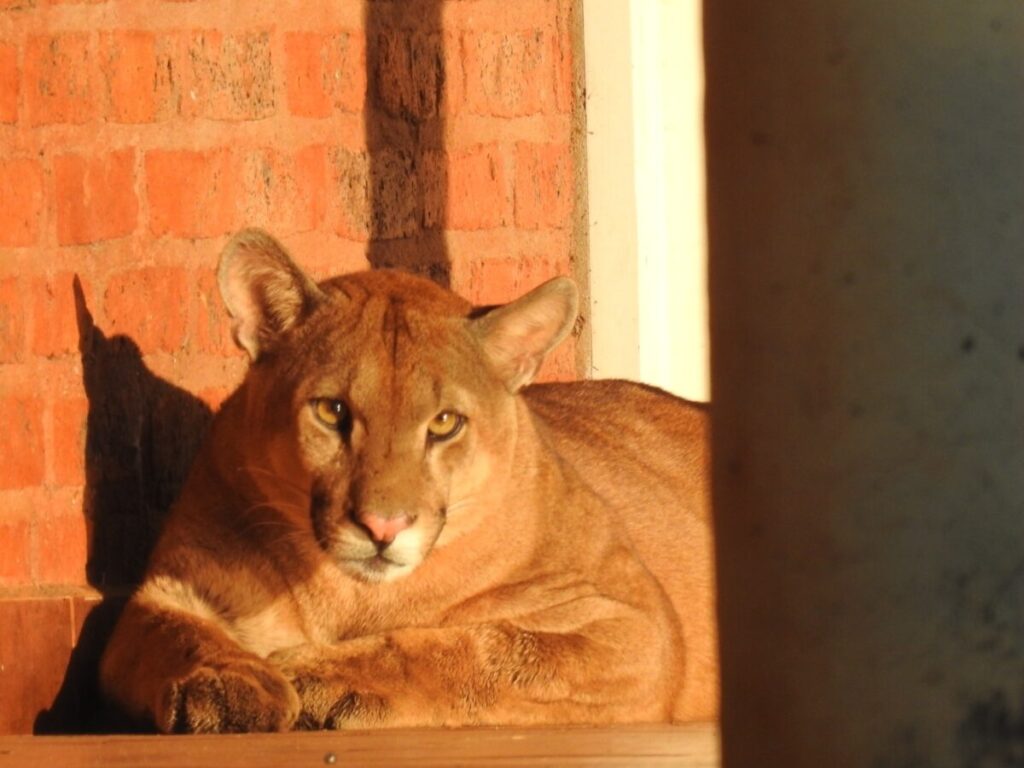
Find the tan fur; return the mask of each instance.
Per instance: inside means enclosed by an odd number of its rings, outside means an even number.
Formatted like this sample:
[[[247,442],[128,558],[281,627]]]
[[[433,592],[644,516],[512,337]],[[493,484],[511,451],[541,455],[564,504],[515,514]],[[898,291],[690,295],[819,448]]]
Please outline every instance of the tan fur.
[[[102,688],[128,712],[166,731],[284,730],[294,727],[384,727],[437,725],[647,722],[715,717],[717,696],[705,414],[703,409],[647,387],[618,381],[526,386],[546,353],[572,325],[576,293],[566,280],[553,281],[509,306],[475,318],[467,302],[425,280],[389,270],[354,274],[315,285],[262,233],[247,231],[235,238],[222,259],[220,279],[239,343],[254,359],[247,378],[220,411],[152,558],[146,580],[127,606],[101,663]],[[426,426],[442,410],[466,416],[461,430],[447,442],[427,439]],[[352,413],[342,428],[330,429],[316,417],[316,398],[343,400]],[[370,540],[373,524],[406,524],[390,544]]]

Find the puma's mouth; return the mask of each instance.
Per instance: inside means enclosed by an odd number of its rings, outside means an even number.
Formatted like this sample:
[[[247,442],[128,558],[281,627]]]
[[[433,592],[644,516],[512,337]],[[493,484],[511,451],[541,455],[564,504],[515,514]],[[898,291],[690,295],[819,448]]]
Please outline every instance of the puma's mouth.
[[[419,537],[407,535],[386,546],[380,548],[359,535],[334,528],[326,529],[316,526],[315,537],[319,546],[343,570],[355,577],[368,581],[389,581],[408,574],[420,564],[424,555],[419,548]]]
[[[423,537],[419,531],[412,529],[405,530],[388,543],[374,542],[359,533],[356,528],[338,532],[332,544],[327,550],[341,567],[355,577],[369,581],[390,581],[412,572],[422,561],[425,556]]]

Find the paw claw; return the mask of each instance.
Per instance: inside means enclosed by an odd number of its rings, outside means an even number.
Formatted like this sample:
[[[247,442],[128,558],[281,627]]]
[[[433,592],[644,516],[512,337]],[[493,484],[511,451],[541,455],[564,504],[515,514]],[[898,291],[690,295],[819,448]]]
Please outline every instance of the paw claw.
[[[301,699],[302,709],[297,726],[304,729],[338,729],[378,725],[385,721],[389,708],[387,701],[383,696],[367,691],[355,680],[350,678],[331,665],[325,667],[322,654],[313,647],[300,647],[272,655],[270,659],[291,683]]]
[[[325,719],[324,727],[333,730],[338,730],[352,726],[356,721],[361,725],[369,725],[382,722],[385,718],[388,708],[387,703],[383,697],[372,694],[362,694],[351,692],[341,698],[333,706]]]

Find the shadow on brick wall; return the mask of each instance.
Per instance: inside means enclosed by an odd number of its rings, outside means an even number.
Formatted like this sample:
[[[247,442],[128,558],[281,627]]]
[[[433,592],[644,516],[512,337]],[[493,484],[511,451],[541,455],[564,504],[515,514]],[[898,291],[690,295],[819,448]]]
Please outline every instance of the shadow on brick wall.
[[[425,0],[407,3],[384,3],[367,1],[364,14],[367,62],[367,86],[364,113],[366,139],[369,152],[369,261],[373,267],[396,267],[426,275],[447,288],[451,284],[451,266],[443,231],[447,202],[446,159],[444,153],[444,97],[447,72],[440,0]]]
[[[42,733],[122,730],[125,724],[102,707],[95,683],[98,659],[129,592],[140,581],[167,512],[174,501],[212,419],[211,410],[199,399],[155,375],[145,366],[139,348],[131,338],[121,335],[108,337],[95,325],[77,277],[74,292],[85,393],[88,399],[84,503],[89,545],[86,571],[89,584],[102,594],[102,602],[90,611],[83,624],[62,687],[52,707],[37,718],[35,732]]]
[[[212,419],[212,412],[200,399],[153,374],[144,364],[139,348],[131,338],[121,335],[108,337],[94,323],[79,285],[74,283],[84,386],[89,405],[85,454],[86,473],[85,510],[89,532],[88,583],[103,594],[120,593],[139,582],[166,515],[178,493]]]

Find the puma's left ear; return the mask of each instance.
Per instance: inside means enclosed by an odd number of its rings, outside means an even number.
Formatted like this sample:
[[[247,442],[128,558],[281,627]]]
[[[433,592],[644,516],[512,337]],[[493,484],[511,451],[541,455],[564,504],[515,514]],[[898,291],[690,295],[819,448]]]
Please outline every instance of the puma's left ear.
[[[218,279],[221,295],[233,320],[232,329],[236,343],[247,352],[253,361],[274,343],[276,338],[308,313],[322,296],[320,289],[292,260],[282,246],[267,233],[256,229],[246,229],[235,235],[222,252],[218,269]]]
[[[578,306],[578,292],[574,283],[566,277],[557,277],[541,285],[515,301],[495,309],[472,321],[474,330],[490,363],[502,378],[510,392],[515,392],[532,381],[546,356],[571,330],[576,319]]]

